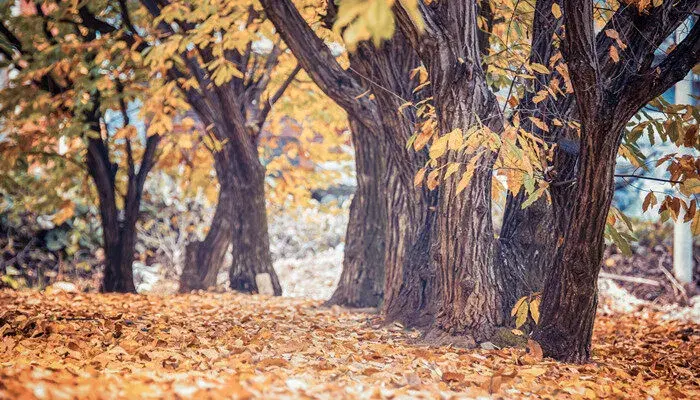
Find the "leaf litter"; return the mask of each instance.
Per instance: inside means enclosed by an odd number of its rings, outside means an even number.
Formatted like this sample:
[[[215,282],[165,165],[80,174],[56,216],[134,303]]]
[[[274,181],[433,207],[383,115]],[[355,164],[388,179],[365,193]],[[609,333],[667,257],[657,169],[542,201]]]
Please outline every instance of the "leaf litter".
[[[204,293],[174,296],[89,294],[0,290],[0,398],[16,399],[209,398],[307,398],[330,399],[355,398],[371,399],[408,398],[564,398],[579,399],[616,398],[659,399],[700,398],[700,328],[691,322],[663,320],[656,311],[640,310],[631,313],[598,315],[595,327],[592,364],[569,365],[542,358],[539,346],[531,340],[526,349],[477,350],[448,347],[421,346],[418,332],[405,329],[398,324],[384,325],[379,315],[321,306],[321,301],[228,293]]]

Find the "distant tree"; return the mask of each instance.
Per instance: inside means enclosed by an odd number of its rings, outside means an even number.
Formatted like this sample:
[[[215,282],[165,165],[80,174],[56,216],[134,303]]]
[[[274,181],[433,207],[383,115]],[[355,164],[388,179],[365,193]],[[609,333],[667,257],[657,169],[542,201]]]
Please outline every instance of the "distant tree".
[[[160,138],[158,134],[139,135],[128,106],[143,98],[145,75],[140,65],[137,51],[130,51],[125,43],[123,33],[129,29],[116,3],[110,7],[84,3],[51,2],[21,3],[23,8],[14,11],[13,1],[3,1],[0,10],[0,53],[3,57],[0,67],[9,69],[9,82],[2,92],[3,144],[4,167],[22,168],[51,160],[51,174],[69,174],[68,162],[79,162],[91,177],[98,195],[105,257],[105,267],[101,290],[105,292],[135,292],[132,271],[136,237],[136,226],[145,180],[157,157],[156,151]],[[120,115],[118,128],[109,125],[108,116]],[[65,219],[71,215],[70,201],[59,212]],[[99,18],[114,21],[115,25],[107,25]],[[138,51],[138,43],[131,44]]]
[[[157,76],[166,77],[168,82],[174,83],[207,129],[219,183],[219,194],[216,211],[204,241],[191,243],[188,247],[180,290],[202,289],[214,285],[227,248],[232,243],[233,265],[229,274],[231,288],[244,292],[258,292],[256,274],[269,273],[275,295],[280,295],[282,290],[270,257],[265,200],[265,168],[261,163],[258,148],[261,133],[272,107],[282,96],[300,69],[293,58],[286,54],[256,8],[255,2],[181,2],[165,3],[143,0],[142,5],[154,21],[154,27],[146,27],[157,40],[148,48],[144,60]]]

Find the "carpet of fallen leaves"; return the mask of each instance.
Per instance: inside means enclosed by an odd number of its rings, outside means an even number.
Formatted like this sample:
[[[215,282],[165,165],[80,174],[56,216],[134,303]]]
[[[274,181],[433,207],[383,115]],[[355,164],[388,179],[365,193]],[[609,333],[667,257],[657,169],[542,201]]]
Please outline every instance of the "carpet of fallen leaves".
[[[0,398],[70,399],[75,398],[310,398],[329,399],[352,398],[576,398],[700,398],[700,330],[697,325],[663,320],[650,311],[621,315],[599,315],[595,330],[593,363],[586,365],[570,365],[539,359],[536,353],[521,349],[479,350],[421,346],[416,340],[418,334],[395,325],[384,326],[376,315],[320,306],[319,301],[230,294],[199,294],[168,296],[109,295],[24,291],[0,291]]]

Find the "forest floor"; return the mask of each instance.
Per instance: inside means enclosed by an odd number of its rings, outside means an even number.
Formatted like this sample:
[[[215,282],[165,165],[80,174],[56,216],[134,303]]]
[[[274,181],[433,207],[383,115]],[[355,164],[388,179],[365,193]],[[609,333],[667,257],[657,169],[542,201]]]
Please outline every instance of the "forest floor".
[[[536,349],[471,350],[446,347],[427,347],[420,344],[419,334],[396,325],[383,326],[377,314],[350,311],[336,307],[325,308],[316,300],[211,293],[183,295],[110,295],[66,293],[49,289],[45,292],[0,290],[0,398],[16,399],[129,398],[310,398],[329,399],[352,398],[585,398],[700,398],[700,327],[694,323],[664,319],[658,312],[643,308],[624,314],[609,312],[603,303],[595,326],[592,364],[568,365],[541,358]]]

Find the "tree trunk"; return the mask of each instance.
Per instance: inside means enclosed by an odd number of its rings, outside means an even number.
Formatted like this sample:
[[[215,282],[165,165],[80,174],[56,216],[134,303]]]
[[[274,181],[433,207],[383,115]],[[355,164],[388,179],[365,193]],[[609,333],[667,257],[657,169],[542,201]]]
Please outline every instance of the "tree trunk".
[[[180,281],[179,293],[185,293],[195,290],[206,290],[216,285],[217,275],[224,263],[225,255],[231,244],[233,231],[232,222],[234,211],[233,195],[230,184],[221,184],[222,179],[220,179],[220,187],[217,205],[211,224],[204,240],[192,242],[186,246],[185,255],[185,263]]]
[[[107,147],[101,139],[89,138],[88,142],[87,163],[88,171],[93,180],[98,193],[100,215],[101,219],[105,265],[100,291],[105,292],[134,293],[136,292],[133,280],[132,267],[134,247],[128,248],[128,244],[133,243],[133,239],[123,242],[123,233],[116,203],[115,190],[115,180],[117,165],[110,162]],[[92,128],[99,132],[99,124]],[[135,236],[135,231],[125,233]]]
[[[411,327],[425,327],[432,322],[434,312],[433,303],[427,300],[432,297],[435,274],[429,262],[429,250],[434,218],[432,207],[436,206],[437,191],[429,191],[425,188],[416,188],[413,183],[415,174],[427,161],[426,149],[419,152],[406,148],[406,143],[413,134],[416,117],[413,107],[405,108],[400,115],[398,111],[403,101],[419,101],[422,95],[413,94],[413,84],[408,78],[411,70],[420,64],[418,57],[402,34],[398,33],[378,49],[370,43],[361,43],[355,53],[350,56],[351,67],[363,77],[373,90],[381,119],[383,157],[386,163],[386,172],[383,178],[386,204],[386,212],[384,300],[382,313],[386,321],[397,321]]]
[[[115,178],[118,165],[110,163],[108,150],[102,139],[92,138],[88,139],[87,167],[98,191],[100,215],[102,224],[105,261],[105,269],[100,290],[104,292],[136,293],[132,268],[134,259],[135,247],[137,237],[136,224],[138,220],[144,183],[146,178],[154,163],[156,149],[160,139],[158,136],[150,136],[146,142],[146,147],[138,173],[136,173],[133,163],[133,159],[129,159],[127,189],[124,199],[123,220],[119,221],[119,211],[116,204]]]
[[[449,150],[439,160],[438,167],[454,162],[462,166],[474,162],[475,168],[469,184],[461,193],[457,192],[458,183],[462,175],[461,171],[444,181],[445,168],[441,170],[435,225],[431,237],[430,260],[436,273],[435,292],[430,300],[437,309],[434,322],[426,335],[428,341],[436,343],[452,343],[465,346],[472,346],[489,339],[504,322],[503,301],[500,294],[504,291],[491,217],[491,187],[493,166],[496,154],[484,148],[480,156],[461,150]],[[457,128],[466,133],[473,126],[484,126],[497,133],[503,130],[501,111],[495,96],[488,88],[481,65],[476,24],[476,7],[468,3],[450,2],[439,8],[424,12],[425,18],[441,18],[440,23],[428,22],[425,34],[417,33],[404,10],[398,13],[400,25],[419,53],[428,71],[433,95],[439,133],[442,137]]]
[[[541,305],[541,318],[533,336],[541,345],[545,355],[565,362],[586,362],[590,356],[591,338],[597,303],[597,281],[604,250],[604,232],[607,216],[614,192],[614,170],[621,129],[611,129],[598,132],[582,133],[582,138],[589,137],[583,144],[571,218],[563,244],[559,251],[552,270],[547,275]]]
[[[431,254],[438,276],[439,297],[432,300],[440,302],[435,322],[427,337],[439,343],[444,341],[470,347],[489,339],[498,327],[503,325],[504,319],[502,292],[504,287],[498,265],[490,208],[492,171],[495,154],[487,151],[478,162],[473,176],[467,188],[460,194],[456,192],[459,176],[453,177],[445,183],[439,197],[436,229]],[[498,132],[496,118],[500,118],[498,104],[486,87],[485,82],[475,79],[461,84],[460,90],[444,88],[445,97],[435,96],[440,130],[443,135],[458,127],[465,132],[474,124],[478,123],[476,115],[483,121],[489,121],[493,131]],[[449,152],[447,162],[468,163],[473,156],[462,152]]]
[[[342,273],[337,288],[326,304],[360,308],[367,307],[377,307],[382,303],[384,287],[384,240],[386,225],[385,192],[381,183],[385,168],[383,150],[383,144],[361,124],[350,117],[350,124],[355,154],[357,189],[351,202],[349,220],[345,240],[345,247]]]
[[[282,289],[277,275],[273,267],[269,243],[268,226],[265,199],[265,168],[257,161],[256,164],[248,167],[251,173],[239,176],[240,167],[228,172],[237,176],[231,191],[234,206],[233,221],[233,262],[229,275],[231,288],[240,292],[249,293],[259,293],[260,291],[256,282],[256,274],[269,274],[274,295],[278,296],[282,294]]]
[[[502,292],[504,311],[507,315],[519,298],[542,291],[546,275],[553,266],[558,248],[563,240],[569,223],[569,215],[573,205],[573,183],[559,184],[576,178],[578,152],[566,152],[557,146],[551,172],[553,176],[550,188],[551,204],[544,196],[526,208],[522,208],[523,203],[527,198],[522,190],[517,196],[508,196],[498,243],[500,268],[504,284]],[[559,132],[553,128],[554,135],[567,138],[577,133],[570,130]]]

